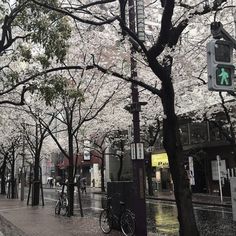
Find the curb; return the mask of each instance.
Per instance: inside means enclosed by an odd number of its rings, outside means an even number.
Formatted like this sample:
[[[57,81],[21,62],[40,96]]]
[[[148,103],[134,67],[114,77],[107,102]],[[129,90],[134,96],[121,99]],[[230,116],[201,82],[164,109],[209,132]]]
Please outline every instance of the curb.
[[[231,203],[222,203],[210,202],[206,202],[194,200],[192,200],[193,205],[194,204],[203,205],[216,206],[223,207],[227,207],[231,208],[232,207]],[[165,198],[158,197],[154,197],[148,196],[150,197],[146,197],[147,199],[158,200],[162,201],[175,202],[175,199]]]
[[[230,203],[226,203],[222,202],[224,203],[213,202],[215,201],[211,202],[207,202],[195,200],[192,200],[193,205],[194,204],[203,205],[216,206],[223,207],[232,208],[232,204]],[[162,197],[158,197],[146,196],[146,199],[158,200],[162,201],[175,202],[175,199]],[[106,195],[106,193],[100,192],[90,192],[94,194]]]

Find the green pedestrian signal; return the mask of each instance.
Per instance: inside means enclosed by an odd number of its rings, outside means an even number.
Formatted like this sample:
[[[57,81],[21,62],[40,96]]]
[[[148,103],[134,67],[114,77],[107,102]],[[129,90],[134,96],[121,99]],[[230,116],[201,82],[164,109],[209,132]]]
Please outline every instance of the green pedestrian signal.
[[[221,40],[215,39],[208,42],[207,47],[207,61],[208,83],[208,89],[211,91],[234,91],[234,76],[233,53],[233,47],[231,43],[232,42]]]
[[[229,68],[222,67],[218,66],[216,70],[216,85],[230,86],[232,85],[231,74],[231,69]]]

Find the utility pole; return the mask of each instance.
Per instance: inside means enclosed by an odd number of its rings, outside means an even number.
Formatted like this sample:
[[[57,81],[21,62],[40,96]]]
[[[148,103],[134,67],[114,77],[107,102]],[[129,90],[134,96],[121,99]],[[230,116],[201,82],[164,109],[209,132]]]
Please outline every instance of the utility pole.
[[[139,93],[137,84],[132,83],[131,87],[132,103],[130,107],[130,111],[133,115],[134,142],[134,159],[132,160],[133,170],[134,195],[134,209],[136,225],[135,230],[135,236],[146,236],[147,234],[146,214],[145,191],[145,165],[144,160],[142,157],[138,159],[138,146],[144,149],[140,142],[140,116],[139,114],[141,110],[141,105],[144,105],[146,103],[139,103]],[[131,31],[135,33],[135,21],[136,17],[134,0],[128,0],[129,10],[129,26]],[[137,63],[134,57],[135,53],[135,49],[133,45],[131,47],[130,64],[131,62],[131,78],[133,79],[137,78]]]

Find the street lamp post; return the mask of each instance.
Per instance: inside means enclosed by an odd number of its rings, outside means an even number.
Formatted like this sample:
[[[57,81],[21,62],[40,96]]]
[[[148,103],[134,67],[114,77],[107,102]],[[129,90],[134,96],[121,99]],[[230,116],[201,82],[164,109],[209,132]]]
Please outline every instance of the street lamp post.
[[[144,159],[138,159],[137,155],[138,153],[137,147],[140,142],[140,118],[139,114],[141,110],[141,106],[146,104],[139,102],[139,95],[138,88],[137,84],[132,83],[131,87],[132,103],[130,106],[130,111],[133,115],[133,119],[134,141],[134,159],[132,160],[133,170],[134,195],[134,209],[136,221],[135,234],[137,236],[147,236],[146,214],[145,191],[145,164]],[[136,16],[134,6],[134,0],[129,0],[128,5],[129,3],[129,25],[131,31],[135,32],[135,18]],[[131,78],[137,78],[137,64],[134,58],[135,50],[132,44],[131,49]]]

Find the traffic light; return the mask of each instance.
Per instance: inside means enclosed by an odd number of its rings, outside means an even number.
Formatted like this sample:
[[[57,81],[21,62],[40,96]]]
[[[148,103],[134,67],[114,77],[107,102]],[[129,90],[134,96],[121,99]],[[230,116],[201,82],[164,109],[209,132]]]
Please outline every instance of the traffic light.
[[[207,60],[208,82],[208,89],[211,91],[234,91],[234,76],[233,53],[233,47],[231,43],[232,42],[222,40],[214,39],[207,43]]]

